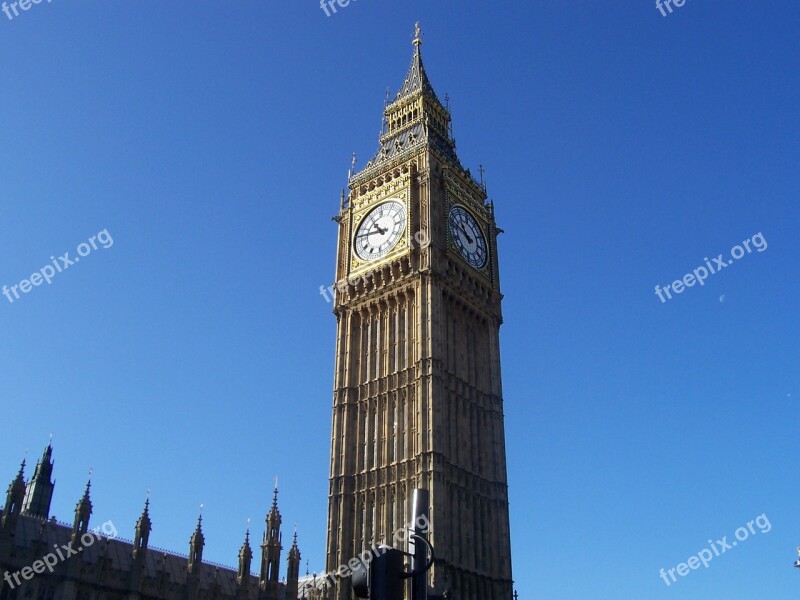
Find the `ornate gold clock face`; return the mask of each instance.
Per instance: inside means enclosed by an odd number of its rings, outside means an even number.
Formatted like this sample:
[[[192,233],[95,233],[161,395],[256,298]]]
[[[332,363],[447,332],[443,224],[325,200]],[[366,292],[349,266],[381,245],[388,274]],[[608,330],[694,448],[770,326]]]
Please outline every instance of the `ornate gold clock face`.
[[[371,261],[376,260],[386,255],[394,248],[401,238],[406,228],[406,214],[405,205],[397,200],[390,200],[377,206],[363,218],[358,227],[353,242],[354,253],[363,261]]]
[[[474,268],[481,269],[486,265],[488,255],[486,239],[475,217],[463,207],[459,205],[455,205],[450,209],[448,222],[453,243],[461,256]]]

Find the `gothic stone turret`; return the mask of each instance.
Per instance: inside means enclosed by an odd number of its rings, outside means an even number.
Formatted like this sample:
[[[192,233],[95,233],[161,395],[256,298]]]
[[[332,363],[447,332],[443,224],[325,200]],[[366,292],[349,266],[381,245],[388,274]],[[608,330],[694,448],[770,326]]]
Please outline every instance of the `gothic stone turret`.
[[[50,509],[55,483],[52,479],[53,464],[52,459],[52,447],[49,443],[43,453],[35,468],[33,476],[26,486],[23,512],[27,515],[39,517],[45,519],[49,517]]]

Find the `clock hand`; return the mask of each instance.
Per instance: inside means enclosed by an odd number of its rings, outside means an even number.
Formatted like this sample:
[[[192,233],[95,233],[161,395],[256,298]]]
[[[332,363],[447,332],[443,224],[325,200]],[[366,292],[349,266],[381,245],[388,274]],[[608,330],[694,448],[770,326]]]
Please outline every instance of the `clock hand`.
[[[382,235],[384,234],[389,230],[380,228],[376,223],[374,226],[377,231],[368,231],[357,235],[356,238],[367,237],[371,235],[379,234]]]
[[[472,244],[473,242],[473,240],[468,233],[462,224],[459,223],[459,226],[465,235],[468,241],[468,243]]]

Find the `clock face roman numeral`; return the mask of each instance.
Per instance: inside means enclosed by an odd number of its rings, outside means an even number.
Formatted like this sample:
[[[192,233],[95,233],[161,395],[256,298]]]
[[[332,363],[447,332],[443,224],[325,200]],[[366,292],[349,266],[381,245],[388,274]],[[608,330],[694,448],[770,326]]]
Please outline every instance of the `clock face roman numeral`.
[[[357,228],[353,245],[356,255],[361,259],[367,261],[377,260],[390,252],[400,240],[406,228],[406,209],[404,204],[397,200],[389,200],[374,208],[361,222]]]
[[[451,208],[448,219],[451,237],[456,248],[461,256],[473,267],[480,269],[486,265],[488,254],[486,240],[477,220],[462,206],[456,205]]]

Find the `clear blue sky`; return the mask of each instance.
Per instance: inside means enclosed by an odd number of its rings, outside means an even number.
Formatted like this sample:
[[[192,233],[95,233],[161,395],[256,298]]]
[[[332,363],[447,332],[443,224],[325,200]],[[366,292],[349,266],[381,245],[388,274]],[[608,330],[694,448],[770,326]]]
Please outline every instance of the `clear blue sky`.
[[[797,598],[800,572],[790,567],[800,540],[800,490],[797,481],[799,383],[798,252],[800,10],[796,1],[724,2],[689,0],[666,18],[648,1],[487,3],[359,0],[327,18],[315,0],[51,1],[9,20],[0,12],[0,285],[13,285],[105,228],[114,240],[12,303],[0,296],[1,486],[11,480],[27,447],[33,461],[54,433],[57,486],[52,513],[69,521],[91,466],[96,523],[110,518],[127,538],[152,486],[153,545],[185,553],[200,503],[205,503],[206,559],[234,565],[248,516],[260,536],[275,474],[279,474],[285,536],[297,522],[303,557],[314,571],[323,567],[335,321],[318,288],[332,282],[336,239],[335,214],[352,152],[364,163],[376,149],[385,88],[398,89],[409,65],[413,23],[422,21],[426,67],[440,97],[449,93],[460,157],[475,172],[482,163],[499,222],[505,322],[501,331],[515,578],[521,599]],[[773,526],[667,587],[659,575],[763,513]],[[662,304],[654,292],[760,231],[768,245]]]

